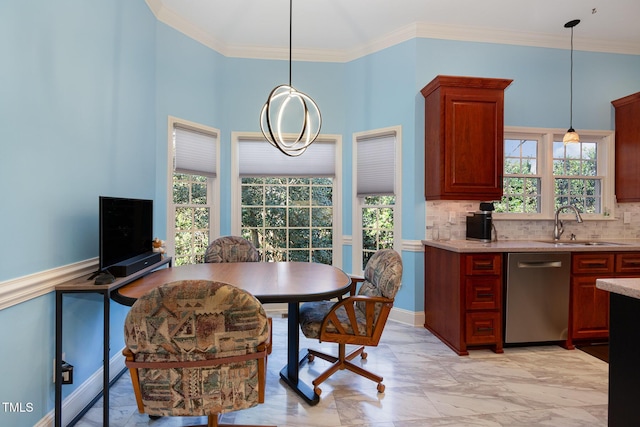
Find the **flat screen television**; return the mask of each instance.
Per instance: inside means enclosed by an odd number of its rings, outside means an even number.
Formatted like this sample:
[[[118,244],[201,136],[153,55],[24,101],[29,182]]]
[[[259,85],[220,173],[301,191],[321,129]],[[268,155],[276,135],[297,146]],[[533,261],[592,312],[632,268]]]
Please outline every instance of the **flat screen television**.
[[[116,276],[127,276],[131,271],[129,266],[135,264],[137,260],[154,255],[152,251],[153,215],[153,200],[99,196],[99,272],[108,272]]]

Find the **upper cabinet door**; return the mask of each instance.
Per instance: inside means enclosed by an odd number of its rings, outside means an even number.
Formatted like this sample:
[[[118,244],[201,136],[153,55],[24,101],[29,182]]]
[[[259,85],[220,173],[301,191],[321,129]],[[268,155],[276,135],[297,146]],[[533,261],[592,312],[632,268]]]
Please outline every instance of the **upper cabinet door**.
[[[421,91],[425,99],[425,196],[427,200],[449,199],[468,200],[498,200],[502,197],[504,104],[504,90],[513,80],[466,77],[438,76]]]
[[[615,190],[617,202],[640,202],[640,92],[612,101],[615,111]]]

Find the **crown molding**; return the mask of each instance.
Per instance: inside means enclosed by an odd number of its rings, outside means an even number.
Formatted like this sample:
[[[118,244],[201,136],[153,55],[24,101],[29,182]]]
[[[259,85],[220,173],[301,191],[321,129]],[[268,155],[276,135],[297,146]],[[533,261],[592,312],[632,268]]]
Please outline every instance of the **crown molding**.
[[[220,42],[201,29],[164,6],[160,0],[145,0],[146,3],[158,21],[159,21],[171,27],[187,36],[221,54],[225,55],[225,46]]]
[[[555,36],[547,34],[510,31],[496,29],[477,27],[427,24],[428,23],[418,23],[416,31],[416,38],[422,38],[441,39],[461,41],[489,43],[550,48],[569,49],[569,39],[565,36]],[[574,50],[637,55],[640,54],[640,42],[631,43],[609,42],[611,41],[575,37],[574,42]]]
[[[292,56],[295,61],[328,62],[345,63],[374,53],[412,39],[422,38],[525,46],[549,48],[568,49],[568,38],[564,36],[503,30],[479,27],[433,24],[423,23],[409,24],[370,42],[349,50],[307,49],[292,49]],[[163,6],[160,0],[145,0],[149,8],[158,20],[226,57],[273,60],[289,60],[289,48],[282,48],[258,46],[234,46],[226,45],[172,11]],[[635,55],[640,55],[640,42],[614,43],[609,41],[575,37],[574,50]]]

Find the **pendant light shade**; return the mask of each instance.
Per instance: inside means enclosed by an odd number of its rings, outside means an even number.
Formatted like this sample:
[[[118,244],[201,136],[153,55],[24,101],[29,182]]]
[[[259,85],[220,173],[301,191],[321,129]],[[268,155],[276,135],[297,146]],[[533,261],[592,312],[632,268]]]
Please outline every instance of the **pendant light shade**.
[[[576,19],[563,24],[565,28],[571,28],[571,37],[570,76],[570,124],[569,128],[563,138],[563,144],[572,143],[576,143],[580,142],[579,136],[573,128],[572,123],[573,99],[573,28],[580,23],[580,20]]]
[[[568,143],[579,143],[580,139],[578,134],[573,128],[569,128],[565,134],[563,138],[563,143],[567,144]]]
[[[278,86],[271,91],[268,98],[261,111],[260,118],[260,126],[265,139],[285,155],[295,157],[301,155],[316,139],[319,135],[322,121],[320,110],[314,100],[309,96],[295,89],[291,84],[292,56],[292,0],[290,1],[289,74],[289,84]]]

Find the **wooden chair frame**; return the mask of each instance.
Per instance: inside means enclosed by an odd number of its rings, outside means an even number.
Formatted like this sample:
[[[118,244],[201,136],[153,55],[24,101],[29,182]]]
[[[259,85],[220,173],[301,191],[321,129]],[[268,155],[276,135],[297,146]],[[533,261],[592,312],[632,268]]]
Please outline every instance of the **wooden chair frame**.
[[[378,383],[377,388],[378,392],[384,392],[385,387],[382,383],[384,378],[350,362],[354,358],[359,355],[366,360],[365,346],[377,346],[393,304],[394,300],[388,298],[356,295],[356,284],[365,280],[362,278],[353,278],[349,297],[340,300],[334,305],[324,318],[320,330],[319,342],[338,342],[338,357],[311,349],[308,350],[308,360],[312,361],[315,356],[328,361],[333,364],[313,381],[314,391],[317,395],[321,394],[320,384],[330,377],[335,371],[346,369]],[[365,334],[361,336],[355,310],[358,302],[365,304]],[[347,330],[342,324],[336,312],[341,309],[345,309],[351,331]],[[346,344],[357,345],[360,346],[346,355]],[[376,305],[380,305],[380,311],[377,317],[375,313]],[[335,332],[331,330],[329,326],[335,328]]]

